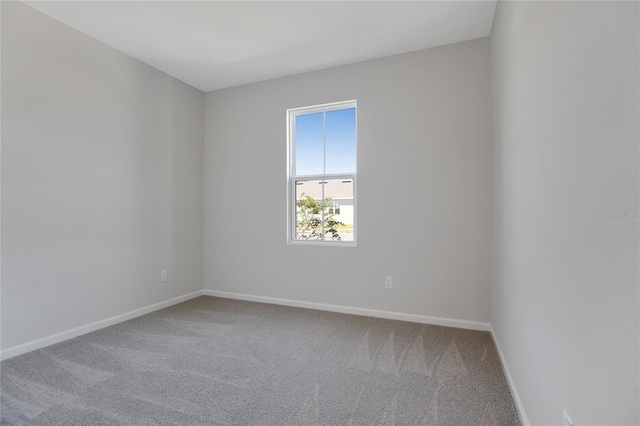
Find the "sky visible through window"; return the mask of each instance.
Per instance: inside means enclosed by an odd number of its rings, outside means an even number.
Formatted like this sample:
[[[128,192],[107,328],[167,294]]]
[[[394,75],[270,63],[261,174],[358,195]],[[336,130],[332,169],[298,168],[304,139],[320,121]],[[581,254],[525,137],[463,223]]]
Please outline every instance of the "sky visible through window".
[[[295,174],[299,176],[306,175],[350,173],[356,173],[356,108],[345,109],[296,116],[295,129],[295,152],[296,158],[295,165],[296,169]]]

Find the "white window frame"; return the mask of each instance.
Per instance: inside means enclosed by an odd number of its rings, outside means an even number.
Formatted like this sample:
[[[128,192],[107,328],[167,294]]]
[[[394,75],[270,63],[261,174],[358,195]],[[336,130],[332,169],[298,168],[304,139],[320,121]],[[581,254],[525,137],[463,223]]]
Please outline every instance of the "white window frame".
[[[287,109],[287,243],[298,245],[356,247],[357,237],[357,178],[357,148],[358,144],[357,129],[357,100],[344,101],[305,107]],[[355,108],[356,140],[356,172],[343,174],[330,174],[296,175],[295,164],[295,124],[297,116],[346,109]],[[353,241],[331,240],[296,240],[296,180],[336,180],[334,179],[344,180],[351,179],[353,183]]]

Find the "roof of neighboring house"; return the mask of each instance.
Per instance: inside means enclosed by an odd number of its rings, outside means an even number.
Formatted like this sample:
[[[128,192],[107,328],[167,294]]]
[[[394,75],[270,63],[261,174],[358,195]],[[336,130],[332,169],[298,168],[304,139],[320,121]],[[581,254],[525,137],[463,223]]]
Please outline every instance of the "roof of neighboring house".
[[[339,199],[353,199],[353,180],[349,179],[343,180],[325,180],[323,185],[321,181],[298,181],[296,184],[296,199],[301,199],[305,197],[302,194],[310,196],[318,200],[323,198],[322,190],[324,186],[324,198]]]

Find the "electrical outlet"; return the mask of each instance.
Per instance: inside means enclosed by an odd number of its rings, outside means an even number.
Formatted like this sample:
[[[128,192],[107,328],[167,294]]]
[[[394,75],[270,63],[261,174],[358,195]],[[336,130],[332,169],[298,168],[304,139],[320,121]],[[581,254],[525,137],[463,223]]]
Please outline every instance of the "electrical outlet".
[[[160,278],[161,282],[166,282],[168,279],[168,275],[166,270],[162,270],[160,274]]]
[[[384,285],[385,289],[393,289],[393,278],[389,276],[386,276],[385,279]]]
[[[563,410],[562,421],[562,426],[574,426],[574,424],[571,420],[566,410]]]

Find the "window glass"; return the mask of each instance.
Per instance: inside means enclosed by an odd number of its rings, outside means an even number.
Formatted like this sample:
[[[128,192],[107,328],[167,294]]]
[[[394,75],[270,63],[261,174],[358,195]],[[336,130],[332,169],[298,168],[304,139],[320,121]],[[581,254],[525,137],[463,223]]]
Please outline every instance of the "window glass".
[[[345,173],[352,173],[356,171],[356,131],[355,124],[355,108],[350,108],[333,111],[326,112],[326,143],[325,147],[326,155],[326,163],[324,173],[328,174]]]
[[[295,174],[299,176],[306,175],[320,174],[324,173],[324,122],[323,112],[311,114],[299,115],[295,118],[295,148],[296,158],[295,165],[296,167]]]

